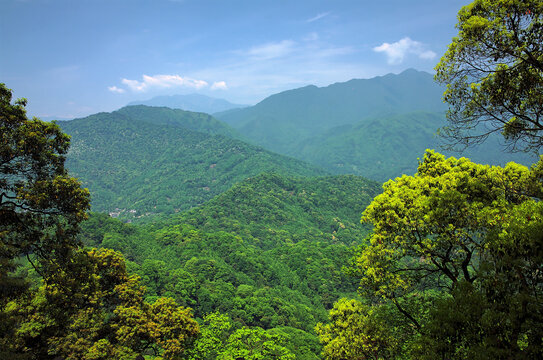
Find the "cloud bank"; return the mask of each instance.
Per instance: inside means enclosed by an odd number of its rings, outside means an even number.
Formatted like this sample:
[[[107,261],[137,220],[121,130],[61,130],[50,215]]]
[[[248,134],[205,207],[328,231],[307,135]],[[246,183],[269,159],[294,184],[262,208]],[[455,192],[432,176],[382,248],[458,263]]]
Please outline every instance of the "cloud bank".
[[[385,43],[372,49],[376,52],[382,52],[386,54],[388,64],[395,65],[402,63],[407,55],[411,54],[415,55],[421,59],[427,60],[435,58],[436,53],[425,48],[425,45],[420,42],[412,40],[408,37],[405,37],[398,41],[393,43]]]
[[[209,83],[207,81],[195,79],[187,77],[182,77],[179,75],[171,75],[161,74],[152,76],[146,75],[142,75],[142,81],[123,78],[121,82],[125,87],[133,92],[144,92],[161,89],[176,88],[192,88],[196,90],[209,87]],[[212,84],[210,88],[213,90],[218,89],[227,89],[226,81],[219,81]],[[114,86],[109,86],[108,90],[115,93],[124,93],[125,89]]]

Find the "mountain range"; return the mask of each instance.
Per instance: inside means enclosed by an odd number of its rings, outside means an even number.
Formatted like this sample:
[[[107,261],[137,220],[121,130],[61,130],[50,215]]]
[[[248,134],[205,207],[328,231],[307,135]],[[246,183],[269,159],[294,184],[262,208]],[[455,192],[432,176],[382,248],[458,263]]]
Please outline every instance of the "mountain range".
[[[128,106],[110,113],[101,113],[61,123],[63,130],[73,137],[67,167],[91,189],[93,210],[108,212],[125,220],[147,218],[151,215],[181,212],[208,201],[243,180],[267,172],[293,176],[315,176],[331,174],[354,174],[382,182],[401,175],[415,173],[419,159],[427,148],[440,149],[440,139],[434,134],[445,124],[444,115],[445,107],[441,100],[442,89],[434,83],[431,74],[410,70],[397,75],[392,74],[367,80],[353,80],[321,88],[309,86],[272,95],[255,106],[218,113],[218,119],[208,114],[168,108],[140,105]],[[498,137],[493,137],[477,148],[471,148],[462,154],[478,162],[499,165],[512,160],[529,165],[536,157],[529,154],[511,154],[502,151]],[[460,155],[446,150],[446,155]]]
[[[249,141],[276,152],[303,160],[322,167],[333,173],[347,173],[360,175],[379,181],[384,181],[405,174],[413,174],[418,166],[417,159],[429,148],[435,149],[449,156],[462,156],[469,157],[478,162],[496,165],[503,165],[511,160],[528,165],[537,160],[533,154],[506,153],[500,143],[500,134],[496,134],[480,146],[457,152],[442,149],[443,141],[436,134],[439,128],[446,126],[445,112],[446,107],[441,98],[444,89],[434,82],[431,74],[410,69],[397,75],[393,74],[363,80],[357,79],[324,87],[309,86],[272,95],[254,106],[215,114],[217,118],[229,124]]]
[[[211,114],[228,110],[233,109],[246,107],[246,105],[234,104],[222,99],[214,98],[200,94],[190,94],[186,95],[182,95],[160,96],[154,97],[148,100],[140,101],[135,101],[128,104],[128,106],[137,105],[143,105],[161,107],[168,107],[174,109],[179,109],[196,112],[202,112]]]
[[[155,214],[170,214],[188,209],[204,202],[228,189],[237,182],[264,172],[272,172],[301,176],[312,176],[328,174],[324,170],[295,159],[273,153],[257,146],[251,145],[228,136],[235,133],[231,128],[208,115],[164,108],[154,108],[143,106],[125,107],[112,113],[99,113],[88,117],[60,123],[63,130],[72,137],[66,164],[71,173],[80,178],[85,186],[90,189],[92,196],[92,210],[103,211],[125,219],[140,218]]]

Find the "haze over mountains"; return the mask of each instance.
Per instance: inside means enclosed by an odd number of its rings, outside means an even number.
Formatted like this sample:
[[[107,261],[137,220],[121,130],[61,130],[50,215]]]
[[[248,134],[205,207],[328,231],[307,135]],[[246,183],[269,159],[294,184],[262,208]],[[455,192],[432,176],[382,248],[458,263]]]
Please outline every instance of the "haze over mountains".
[[[528,154],[513,154],[504,152],[499,142],[499,133],[477,148],[471,148],[462,153],[441,150],[442,141],[436,135],[438,129],[446,125],[445,116],[446,107],[442,101],[443,89],[434,82],[431,74],[410,69],[396,75],[392,74],[365,80],[353,80],[324,87],[309,86],[272,95],[254,106],[214,115],[219,119],[231,125],[252,142],[279,153],[295,157],[323,167],[334,173],[348,173],[360,175],[380,181],[415,172],[417,165],[416,159],[428,148],[436,149],[450,156],[465,156],[482,163],[503,165],[510,160],[530,165],[536,157]]]
[[[160,96],[154,97],[148,100],[140,101],[135,101],[128,104],[128,106],[135,105],[142,105],[164,107],[168,107],[174,109],[179,109],[196,112],[202,112],[211,114],[237,108],[242,108],[247,106],[245,105],[235,104],[231,103],[226,100],[209,97],[201,94],[189,94],[187,95],[182,95]]]

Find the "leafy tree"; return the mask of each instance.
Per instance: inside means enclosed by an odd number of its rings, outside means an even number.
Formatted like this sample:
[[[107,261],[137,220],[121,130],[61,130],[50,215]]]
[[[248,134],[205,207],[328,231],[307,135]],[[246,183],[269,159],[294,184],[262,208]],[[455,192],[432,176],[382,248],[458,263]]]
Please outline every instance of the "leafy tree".
[[[136,277],[128,275],[122,256],[112,250],[103,249],[76,253],[67,272],[56,274],[52,280],[43,284],[32,297],[11,302],[8,306],[8,310],[12,316],[17,318],[19,323],[14,337],[9,339],[14,343],[18,353],[28,354],[32,358],[46,359],[58,356],[81,359],[134,359],[137,355],[151,349],[166,359],[172,359],[182,355],[198,333],[198,324],[191,318],[191,310],[179,306],[170,298],[160,298],[152,304],[144,302],[144,290]]]
[[[215,312],[206,315],[203,320],[200,335],[189,352],[189,359],[200,360],[212,360],[216,359],[219,352],[223,349],[230,334],[233,324],[227,315]]]
[[[8,302],[22,295],[27,288],[27,283],[22,277],[15,274],[16,264],[20,258],[27,257],[43,276],[48,277],[69,261],[73,250],[78,244],[76,237],[80,222],[86,217],[86,211],[89,206],[89,191],[81,188],[77,179],[69,176],[64,167],[65,155],[69,145],[69,137],[62,133],[56,124],[43,122],[35,118],[28,120],[25,109],[26,99],[20,99],[12,103],[12,93],[4,84],[0,84],[0,333],[4,335],[0,341],[0,356],[10,351],[12,343],[8,340],[17,324],[5,311]]]
[[[399,338],[386,319],[385,307],[366,305],[357,300],[343,298],[339,300],[329,312],[330,323],[326,324],[319,323],[315,329],[324,346],[322,354],[326,360],[356,359],[393,359],[399,349]]]
[[[379,195],[365,211],[362,220],[373,223],[374,229],[368,247],[362,248],[354,260],[353,271],[361,277],[361,289],[388,300],[409,320],[426,341],[434,344],[447,343],[446,347],[424,345],[420,351],[426,353],[436,350],[427,357],[463,358],[459,354],[461,350],[475,358],[491,353],[497,358],[538,357],[543,354],[543,302],[543,201],[543,158],[530,169],[511,162],[504,168],[479,165],[464,158],[458,159],[446,157],[428,150],[415,176],[405,176],[385,183],[383,194]],[[422,314],[412,309],[413,299],[432,291],[442,291],[441,300],[432,305],[430,314]],[[462,299],[473,298],[481,306],[472,306]],[[464,320],[456,316],[461,312]]]
[[[33,255],[40,259],[54,259],[58,261],[67,256],[77,244],[76,237],[79,222],[86,218],[86,211],[89,206],[89,191],[81,188],[77,179],[70,177],[64,167],[65,156],[69,145],[69,137],[63,133],[56,124],[43,122],[35,118],[28,120],[25,109],[26,99],[20,99],[11,105],[12,96],[11,90],[7,89],[4,84],[0,84],[0,235],[0,279],[4,280],[10,268],[10,263],[13,259],[23,256]]]
[[[448,85],[443,98],[450,106],[448,113],[449,124],[444,133],[456,144],[467,145],[485,140],[491,133],[501,131],[507,142],[513,149],[539,149],[543,144],[543,5],[540,0],[477,0],[461,9],[458,15],[458,36],[454,38],[447,51],[436,68],[436,81]]]
[[[272,359],[287,360],[296,358],[287,348],[283,346],[286,339],[282,335],[271,334],[259,327],[251,328],[245,327],[235,331],[228,339],[225,348],[219,354],[217,359],[226,360],[232,360],[243,359],[247,360]]]

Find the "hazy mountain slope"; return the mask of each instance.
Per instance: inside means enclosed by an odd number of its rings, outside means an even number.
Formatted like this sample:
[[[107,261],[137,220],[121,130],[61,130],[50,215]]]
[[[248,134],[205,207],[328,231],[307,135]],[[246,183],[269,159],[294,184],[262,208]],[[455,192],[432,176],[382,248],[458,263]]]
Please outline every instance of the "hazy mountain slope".
[[[522,153],[511,153],[503,152],[497,137],[492,137],[486,142],[476,147],[470,148],[461,153],[441,150],[442,140],[436,134],[436,130],[445,124],[444,114],[440,113],[413,112],[388,116],[380,116],[364,120],[354,125],[346,125],[332,129],[322,135],[301,142],[293,153],[299,158],[321,166],[334,173],[347,173],[360,175],[380,181],[384,181],[405,174],[415,174],[418,164],[417,159],[422,157],[426,149],[435,149],[449,156],[468,157],[479,163],[497,165],[504,165],[511,160],[528,165],[536,160],[533,155]]]
[[[127,105],[142,105],[163,107],[163,106],[175,109],[181,109],[189,111],[202,112],[210,114],[236,108],[244,107],[247,105],[234,104],[222,99],[214,98],[199,94],[191,94],[187,95],[158,96],[148,100],[131,102]]]
[[[294,175],[323,175],[325,171],[294,159],[272,153],[261,148],[220,135],[214,136],[171,125],[159,125],[132,119],[121,112],[95,114],[86,118],[61,123],[63,130],[72,136],[71,147],[67,159],[67,166],[71,173],[80,178],[92,193],[92,210],[120,213],[120,217],[131,218],[158,213],[165,214],[181,211],[200,204],[231,187],[234,183],[263,172],[270,171]]]
[[[155,107],[140,105],[135,105],[122,108],[114,112],[124,115],[132,119],[158,125],[168,125],[185,128],[191,130],[197,131],[208,134],[215,135],[219,134],[235,138],[240,137],[236,130],[206,113],[187,111],[165,107]]]
[[[408,70],[398,75],[391,74],[366,80],[353,80],[324,87],[309,86],[280,93],[271,96],[254,106],[239,110],[215,115],[220,119],[235,127],[242,134],[254,142],[277,152],[288,154],[294,154],[298,142],[319,135],[327,130],[341,125],[358,123],[363,119],[378,115],[385,115],[422,110],[429,111],[440,111],[445,109],[441,99],[442,89],[434,83],[432,75],[414,70]]]
[[[263,174],[243,181],[210,201],[175,218],[175,222],[187,223],[206,231],[214,231],[223,230],[252,239],[259,245],[265,247],[272,247],[282,243],[296,242],[300,240],[342,242],[349,244],[362,238],[367,232],[367,228],[360,224],[361,212],[381,190],[380,184],[355,175],[341,175],[313,178],[295,178],[272,174]]]
[[[509,161],[514,161],[529,165],[536,159],[532,155],[507,153],[501,145],[499,134],[494,135],[481,145],[458,153],[441,150],[442,140],[436,136],[438,129],[446,125],[445,115],[446,107],[441,98],[444,90],[434,82],[431,74],[408,69],[399,75],[391,74],[366,80],[353,80],[320,88],[310,86],[280,93],[269,97],[253,107],[228,111],[217,115],[219,119],[229,123],[250,141],[283,154],[295,157],[325,168],[334,173],[347,173],[361,175],[381,182],[404,174],[412,174],[416,171],[417,159],[430,147],[451,156],[467,156],[478,162],[495,165],[502,165]]]

